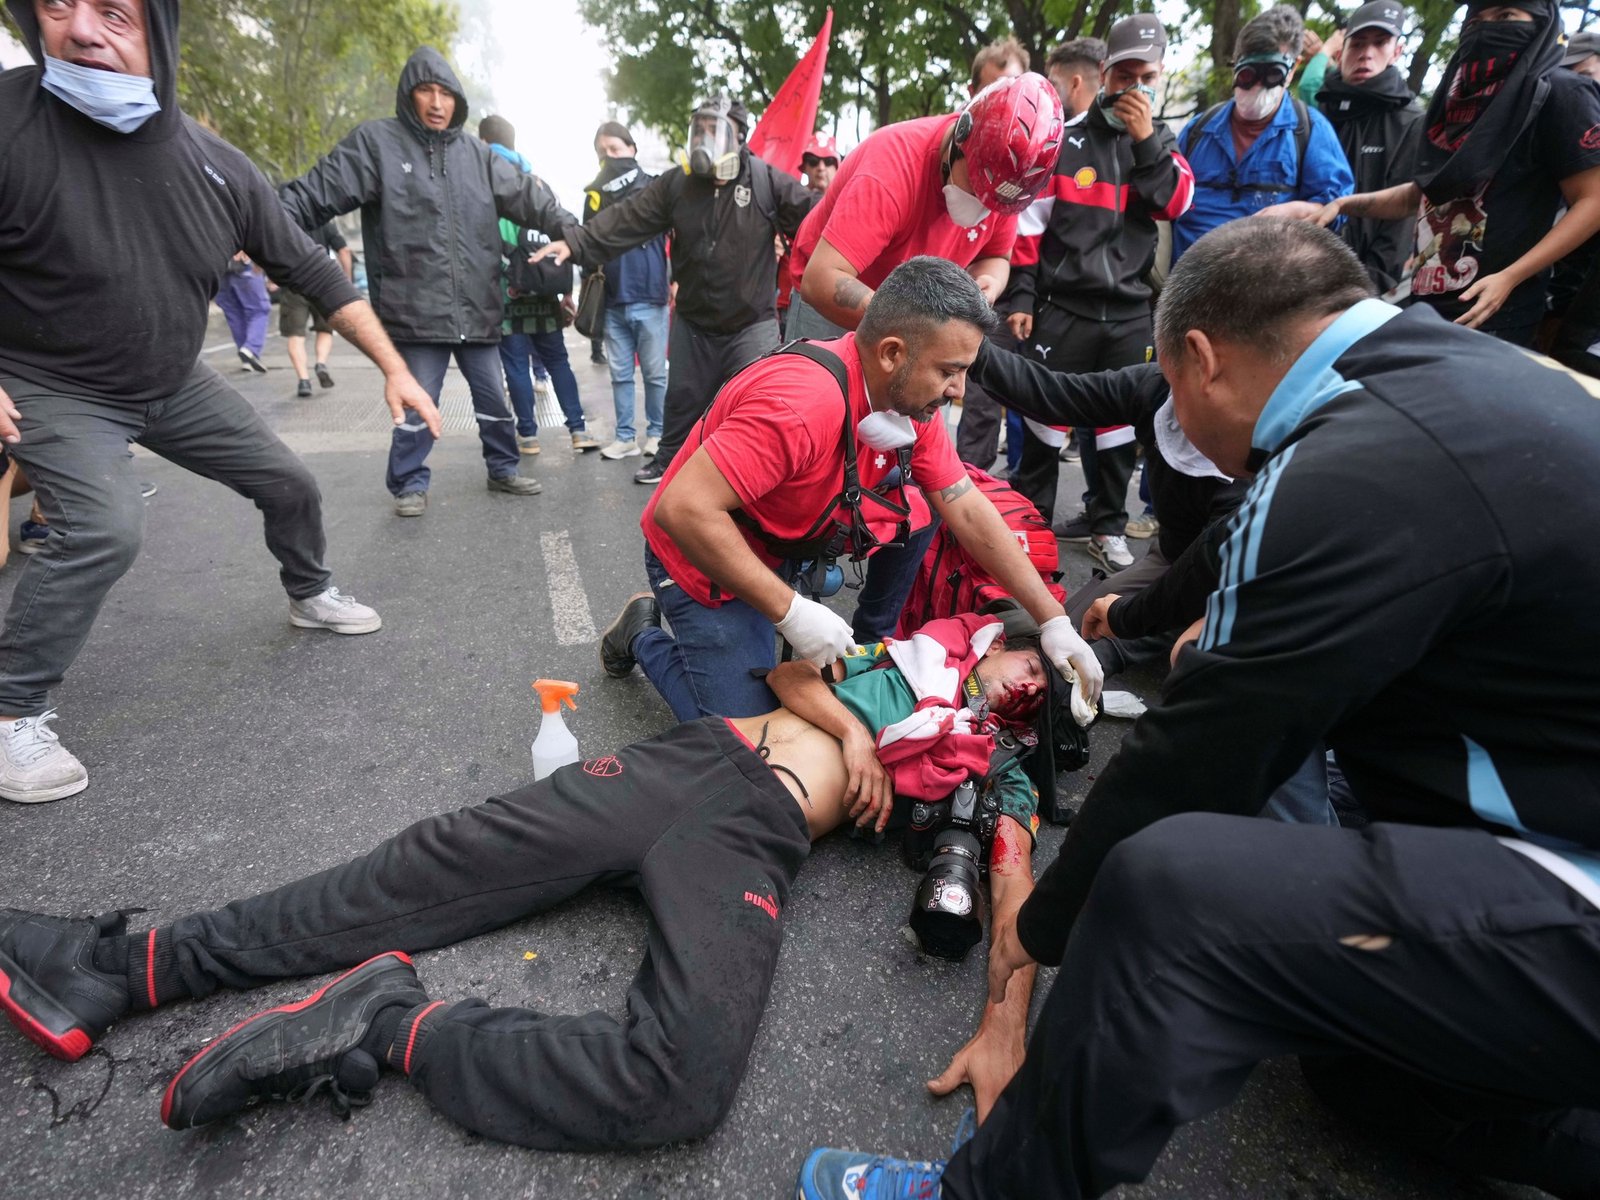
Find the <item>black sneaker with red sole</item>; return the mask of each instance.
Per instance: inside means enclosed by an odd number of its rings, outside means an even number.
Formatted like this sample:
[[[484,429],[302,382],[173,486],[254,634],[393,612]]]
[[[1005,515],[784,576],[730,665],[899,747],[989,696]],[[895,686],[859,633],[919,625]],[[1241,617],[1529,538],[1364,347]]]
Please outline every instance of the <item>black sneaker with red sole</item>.
[[[92,951],[99,938],[123,933],[126,917],[119,912],[95,918],[66,918],[0,908],[0,1009],[20,1032],[52,1056],[69,1062],[79,1060],[102,1034],[131,1007],[125,979],[95,970]]]
[[[238,1113],[259,1099],[303,1100],[325,1092],[342,1116],[367,1103],[381,1071],[375,1057],[359,1047],[378,1011],[395,1003],[411,1008],[428,1002],[407,954],[390,951],[366,961],[300,1001],[259,1012],[228,1030],[187,1062],[168,1086],[161,1108],[162,1121],[174,1130],[193,1128]]]

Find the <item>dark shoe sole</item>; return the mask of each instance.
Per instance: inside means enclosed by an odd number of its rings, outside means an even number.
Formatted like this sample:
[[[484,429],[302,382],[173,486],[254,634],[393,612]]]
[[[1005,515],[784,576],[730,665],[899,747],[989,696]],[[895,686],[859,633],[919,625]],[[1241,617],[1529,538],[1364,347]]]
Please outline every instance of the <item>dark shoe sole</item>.
[[[161,1120],[171,1128],[180,1129],[191,1127],[171,1124],[171,1114],[186,1079],[191,1086],[202,1084],[206,1078],[209,1058],[211,1063],[222,1062],[225,1056],[209,1057],[242,1031],[275,1015],[302,1011],[355,981],[364,982],[366,977],[390,969],[392,959],[410,966],[412,959],[404,952],[392,951],[374,957],[341,975],[302,1000],[258,1012],[233,1026],[188,1060],[168,1086],[162,1101]]]
[[[651,606],[652,624],[659,628],[659,606],[653,595],[630,601],[605,631],[599,643],[599,655],[602,667],[606,674],[614,678],[626,678],[633,670],[638,660],[625,648],[620,654],[611,645],[614,635],[627,625],[635,604],[647,603]]]
[[[93,1035],[82,1027],[76,1016],[59,1004],[7,955],[0,954],[0,1009],[20,1033],[53,1057],[70,1062],[80,1060],[93,1045]]]

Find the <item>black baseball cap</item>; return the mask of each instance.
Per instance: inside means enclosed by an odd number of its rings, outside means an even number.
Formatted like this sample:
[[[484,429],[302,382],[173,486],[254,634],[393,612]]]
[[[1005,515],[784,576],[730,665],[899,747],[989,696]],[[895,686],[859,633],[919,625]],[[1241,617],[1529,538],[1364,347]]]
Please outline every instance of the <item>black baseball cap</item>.
[[[1131,59],[1154,63],[1163,59],[1167,45],[1167,33],[1156,14],[1142,13],[1129,16],[1115,23],[1111,28],[1106,40],[1107,55],[1101,67],[1107,68],[1120,61]]]
[[[1367,28],[1379,28],[1397,38],[1403,36],[1403,27],[1406,14],[1404,8],[1393,0],[1373,0],[1356,10],[1345,27],[1345,35],[1349,37]]]
[[[1567,42],[1560,66],[1571,67],[1593,55],[1600,54],[1600,31],[1584,31],[1572,35]]]

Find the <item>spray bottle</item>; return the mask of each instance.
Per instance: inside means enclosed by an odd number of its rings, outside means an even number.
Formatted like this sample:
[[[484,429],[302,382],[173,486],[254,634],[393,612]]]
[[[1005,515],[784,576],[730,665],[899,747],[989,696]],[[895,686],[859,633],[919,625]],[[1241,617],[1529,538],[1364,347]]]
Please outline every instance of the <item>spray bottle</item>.
[[[579,689],[579,685],[572,682],[550,679],[540,679],[532,682],[532,688],[539,694],[543,715],[537,735],[532,744],[531,749],[535,781],[543,779],[561,766],[579,762],[579,753],[576,737],[566,728],[560,709],[563,701],[575,711],[577,707],[573,698]]]

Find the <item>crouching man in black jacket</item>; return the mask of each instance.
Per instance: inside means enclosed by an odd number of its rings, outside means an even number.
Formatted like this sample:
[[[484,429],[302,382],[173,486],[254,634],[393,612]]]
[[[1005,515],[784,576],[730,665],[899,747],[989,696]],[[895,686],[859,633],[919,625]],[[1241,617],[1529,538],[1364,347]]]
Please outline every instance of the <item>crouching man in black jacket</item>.
[[[1235,518],[1199,642],[1183,649],[1163,694],[1094,785],[1057,858],[1014,922],[996,928],[990,962],[992,996],[1004,995],[1012,966],[1062,963],[1018,1076],[942,1175],[944,1197],[1085,1197],[1145,1176],[1174,1128],[1229,1103],[1262,1058],[1297,1053],[1316,1092],[1350,1117],[1466,1168],[1571,1197],[1591,1195],[1600,1167],[1600,1012],[1589,993],[1600,972],[1600,621],[1600,557],[1546,514],[1578,504],[1580,527],[1600,527],[1600,493],[1569,486],[1600,471],[1600,428],[1592,395],[1504,343],[1448,323],[1422,307],[1401,311],[1372,299],[1367,272],[1335,235],[1267,217],[1217,228],[1185,254],[1160,297],[1156,341],[1184,431],[1223,471],[1256,477]],[[1362,830],[1288,825],[1245,817],[1323,740],[1334,748],[1373,824]],[[1377,537],[1363,513],[1412,513],[1404,532]]]

